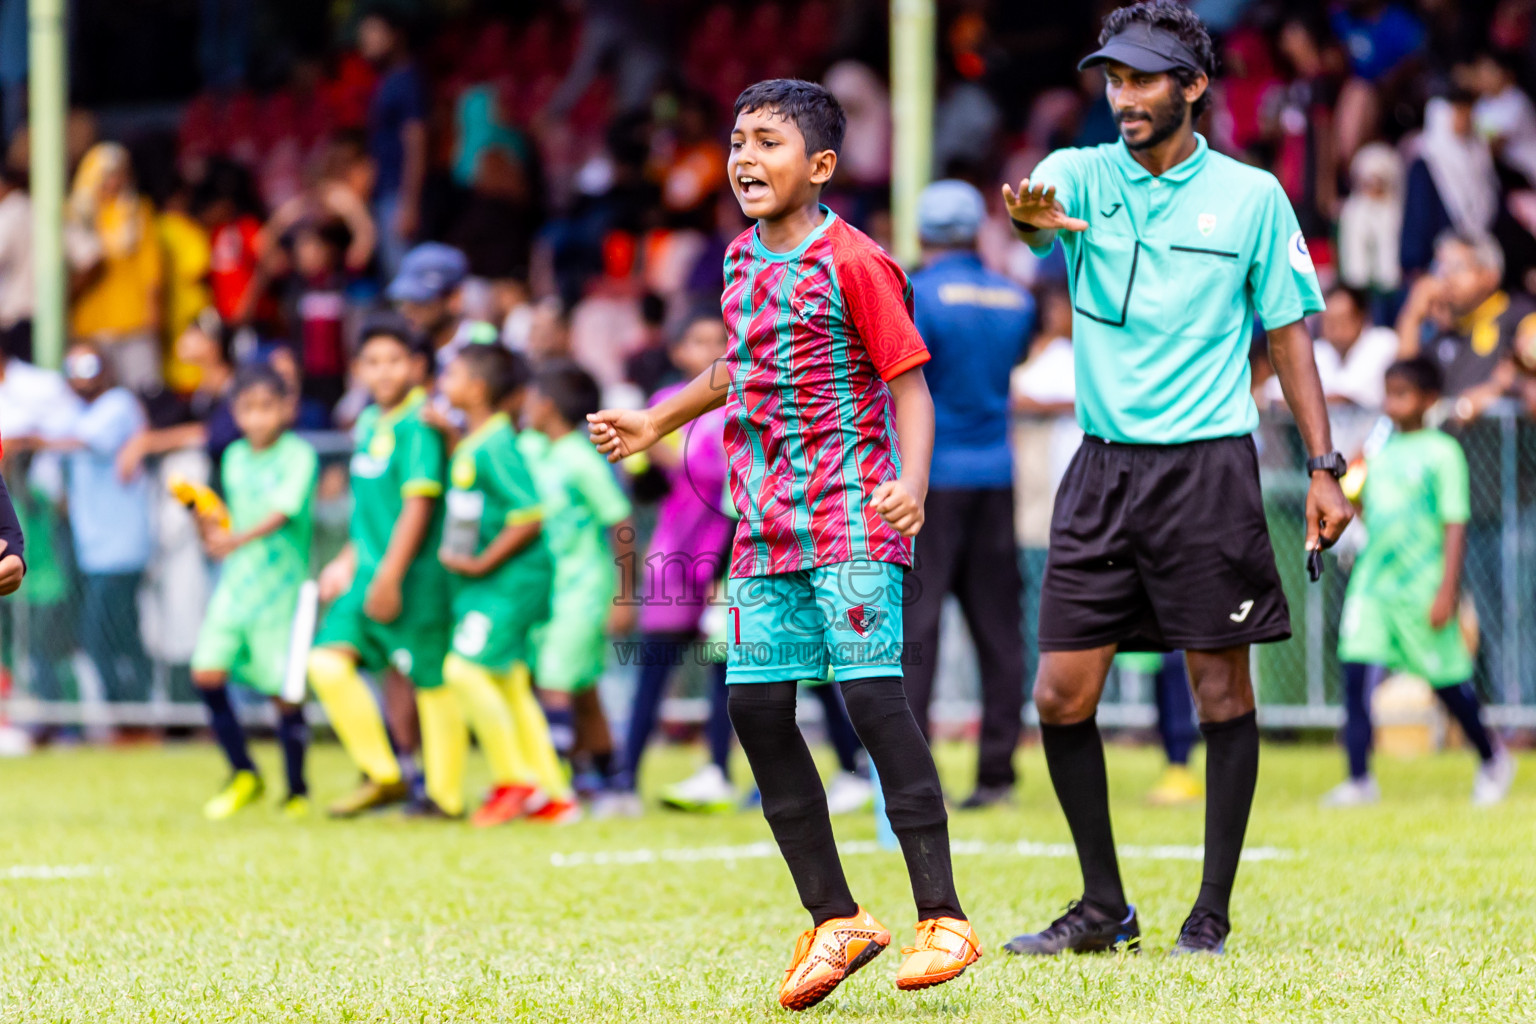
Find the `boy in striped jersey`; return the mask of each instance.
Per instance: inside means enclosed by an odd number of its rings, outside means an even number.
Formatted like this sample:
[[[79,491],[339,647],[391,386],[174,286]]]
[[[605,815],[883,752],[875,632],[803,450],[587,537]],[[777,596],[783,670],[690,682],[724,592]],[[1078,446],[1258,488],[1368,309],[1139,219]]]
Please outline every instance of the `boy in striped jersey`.
[[[740,515],[727,586],[729,711],[761,791],[763,809],[814,925],[801,937],[779,993],[780,1004],[797,1011],[815,1004],[890,943],[890,933],[853,900],[838,860],[820,778],[794,720],[797,681],[823,678],[829,665],[885,789],[888,813],[902,845],[918,910],[917,939],[897,975],[899,989],[923,988],[955,978],[982,953],[955,893],[942,795],[933,762],[902,690],[902,584],[923,514],[934,428],[933,408],[921,370],[929,355],[912,321],[911,290],[901,269],[882,249],[819,202],[835,168],[846,119],[836,100],[820,85],[776,79],[749,87],[736,102],[727,174],[743,211],[757,223],[727,248],[722,306],[731,340],[727,356],[671,397],[644,411],[605,410],[589,418],[593,441],[613,461],[644,449],[704,412],[725,405],[731,495]]]

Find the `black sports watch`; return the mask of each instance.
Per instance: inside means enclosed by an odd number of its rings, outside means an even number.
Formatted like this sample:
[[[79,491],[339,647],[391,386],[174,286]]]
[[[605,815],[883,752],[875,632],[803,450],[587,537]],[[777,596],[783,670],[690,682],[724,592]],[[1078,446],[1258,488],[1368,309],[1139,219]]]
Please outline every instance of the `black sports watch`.
[[[1325,455],[1307,459],[1306,468],[1309,475],[1316,472],[1325,471],[1329,473],[1337,479],[1343,477],[1348,469],[1348,462],[1341,453],[1335,451]]]

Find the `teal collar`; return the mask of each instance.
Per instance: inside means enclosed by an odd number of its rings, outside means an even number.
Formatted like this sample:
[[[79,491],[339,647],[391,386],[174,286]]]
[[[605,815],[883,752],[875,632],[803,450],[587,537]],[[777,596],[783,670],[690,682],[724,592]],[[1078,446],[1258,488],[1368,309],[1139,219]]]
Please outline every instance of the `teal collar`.
[[[836,218],[836,214],[823,204],[821,208],[825,213],[823,221],[810,232],[795,249],[788,252],[780,253],[771,251],[763,244],[756,224],[753,229],[753,245],[754,253],[757,257],[775,262],[789,262],[800,258],[804,253],[826,230]]]
[[[1177,184],[1188,180],[1202,168],[1208,153],[1208,144],[1201,134],[1195,133],[1196,149],[1189,157],[1157,177],[1160,181]],[[1151,173],[1137,161],[1122,138],[1115,144],[1114,151],[1122,172],[1129,181],[1138,182],[1153,177]]]

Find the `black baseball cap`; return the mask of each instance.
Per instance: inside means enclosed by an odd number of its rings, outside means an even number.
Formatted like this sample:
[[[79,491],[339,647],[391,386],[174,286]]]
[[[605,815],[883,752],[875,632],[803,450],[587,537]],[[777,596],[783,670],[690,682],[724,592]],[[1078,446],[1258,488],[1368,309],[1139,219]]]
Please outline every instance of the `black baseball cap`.
[[[1131,23],[1079,63],[1079,71],[1110,61],[1122,63],[1136,70],[1149,73],[1165,72],[1179,67],[1198,73],[1209,73],[1192,50],[1175,33],[1148,23],[1139,21]]]

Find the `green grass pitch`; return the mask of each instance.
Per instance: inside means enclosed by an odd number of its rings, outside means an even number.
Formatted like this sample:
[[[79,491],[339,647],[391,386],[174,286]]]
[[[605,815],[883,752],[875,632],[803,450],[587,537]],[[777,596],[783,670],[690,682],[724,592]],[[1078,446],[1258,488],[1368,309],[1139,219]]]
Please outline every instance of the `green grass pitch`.
[[[656,811],[641,820],[476,832],[465,826],[382,817],[356,823],[286,822],[265,806],[221,826],[202,822],[197,809],[222,776],[214,749],[198,747],[70,752],[0,763],[0,1021],[541,1021],[745,1021],[786,1019],[773,995],[804,919],[781,861],[758,853],[770,834],[757,813],[698,819]],[[806,1016],[836,1020],[1151,1022],[1536,1021],[1536,760],[1526,756],[1512,800],[1492,812],[1468,806],[1472,761],[1464,752],[1380,765],[1383,804],[1357,812],[1319,810],[1316,798],[1341,771],[1333,749],[1267,745],[1249,841],[1277,855],[1243,864],[1227,958],[1169,958],[1166,954],[1200,879],[1187,847],[1202,839],[1199,809],[1155,810],[1140,803],[1159,766],[1154,750],[1110,748],[1118,842],[1134,849],[1121,865],[1147,935],[1144,955],[1021,962],[996,949],[1012,933],[1046,925],[1080,884],[1037,746],[1021,754],[1025,777],[1018,808],[951,817],[959,889],[989,954],[959,981],[912,996],[894,990],[895,947]],[[838,821],[839,838],[864,845],[844,860],[856,895],[905,942],[914,916],[899,854],[867,851],[873,821],[859,815]],[[317,748],[310,773],[323,801],[354,778],[336,746]],[[651,781],[669,781],[691,770],[694,752],[670,749],[649,763]],[[940,760],[953,792],[963,791],[968,751],[946,746]],[[257,752],[270,780],[282,776],[273,747]],[[733,861],[697,851],[734,849]]]

